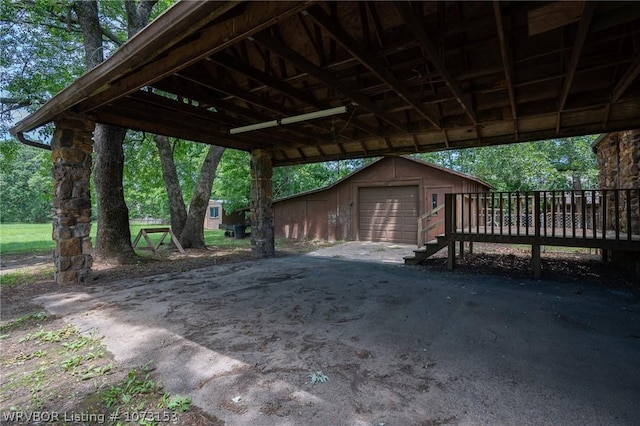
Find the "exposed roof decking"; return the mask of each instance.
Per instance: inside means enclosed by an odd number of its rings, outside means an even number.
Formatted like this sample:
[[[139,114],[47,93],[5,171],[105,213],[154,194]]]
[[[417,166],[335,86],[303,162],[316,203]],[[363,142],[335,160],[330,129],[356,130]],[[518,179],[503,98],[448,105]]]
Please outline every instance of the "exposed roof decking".
[[[108,59],[16,126],[13,133],[27,131],[46,123],[65,111],[84,114],[100,122],[246,150],[262,148],[272,151],[275,165],[480,146],[620,130],[640,127],[640,60],[640,3],[602,2],[296,2],[178,2]],[[234,135],[228,129],[343,105],[348,107],[346,114]]]

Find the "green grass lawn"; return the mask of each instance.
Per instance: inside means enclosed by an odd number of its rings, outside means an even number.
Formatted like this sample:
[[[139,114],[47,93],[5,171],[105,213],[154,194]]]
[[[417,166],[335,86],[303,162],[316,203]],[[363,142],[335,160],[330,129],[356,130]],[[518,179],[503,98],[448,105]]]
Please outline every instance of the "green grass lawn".
[[[30,253],[44,253],[50,251],[55,247],[55,243],[52,239],[52,224],[0,224],[0,254],[4,255]],[[232,247],[246,247],[250,246],[250,238],[238,239],[225,237],[223,230],[205,230],[205,241],[206,245]],[[133,242],[141,228],[146,228],[161,227],[139,224],[135,224],[130,227]],[[162,234],[150,234],[151,241],[155,243],[160,239]],[[95,242],[96,230],[96,224],[93,224],[91,234],[92,241]],[[138,246],[146,246],[143,240]],[[169,238],[167,237],[164,242],[168,242]]]

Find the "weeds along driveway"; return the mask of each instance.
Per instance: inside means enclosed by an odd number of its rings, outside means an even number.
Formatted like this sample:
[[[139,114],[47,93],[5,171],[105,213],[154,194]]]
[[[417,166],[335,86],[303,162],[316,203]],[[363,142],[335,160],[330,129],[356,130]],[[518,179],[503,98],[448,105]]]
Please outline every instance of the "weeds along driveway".
[[[185,272],[117,282],[107,287],[88,286],[85,292],[57,293],[40,297],[49,312],[63,316],[83,330],[97,328],[115,357],[137,366],[152,360],[160,380],[170,392],[192,396],[194,403],[231,425],[289,425],[550,424],[576,425],[633,424],[640,416],[640,301],[629,294],[573,284],[454,273],[436,273],[392,263],[363,262],[346,259],[340,246],[310,254],[223,265]],[[311,384],[311,374],[321,371],[329,380]],[[363,249],[385,256],[384,250],[371,247]]]

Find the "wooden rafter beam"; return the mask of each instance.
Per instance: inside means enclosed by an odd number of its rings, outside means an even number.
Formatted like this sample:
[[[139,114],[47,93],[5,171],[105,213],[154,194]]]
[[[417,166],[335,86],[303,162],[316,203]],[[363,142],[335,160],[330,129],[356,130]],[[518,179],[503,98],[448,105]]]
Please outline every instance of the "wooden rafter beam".
[[[264,121],[272,119],[268,116],[250,109],[239,106],[229,101],[221,100],[217,97],[217,93],[207,87],[199,86],[195,83],[182,79],[176,76],[173,76],[169,78],[155,83],[153,87],[171,93],[178,92],[190,99],[215,108],[222,112],[234,114],[235,118],[226,114],[224,120],[228,121],[234,126],[238,126],[246,125],[246,122],[237,117],[247,118],[248,117],[256,121]],[[302,140],[306,140],[310,137],[306,134],[298,132],[293,127],[287,127],[287,134],[273,129],[262,129],[260,133],[273,138],[290,141],[295,138],[296,140],[295,145],[302,145]],[[320,135],[312,139],[322,142],[326,141],[326,135]]]
[[[438,122],[438,117],[433,116],[426,108],[414,99],[407,87],[393,76],[389,69],[377,60],[374,55],[370,54],[341,27],[339,23],[331,18],[324,10],[321,6],[314,5],[302,13],[309,15],[314,21],[328,32],[330,36],[344,48],[370,71],[374,75],[385,84],[399,95],[405,102],[411,106],[437,129],[439,130],[440,126]]]
[[[176,73],[176,75],[198,85],[224,94],[238,99],[255,106],[262,110],[267,110],[277,114],[285,116],[298,114],[295,110],[271,101],[265,97],[259,96],[246,90],[240,89],[224,83],[218,79],[207,78],[207,73],[203,70],[200,72],[195,72],[189,69]]]
[[[344,84],[338,80],[330,73],[320,68],[298,53],[283,43],[275,39],[264,34],[259,34],[254,37],[256,41],[293,64],[295,66],[316,78],[359,105],[373,113],[381,119],[404,133],[408,133],[406,127],[391,117],[374,103],[366,97],[361,95],[355,90]]]
[[[472,124],[477,125],[477,119],[473,108],[470,101],[464,95],[459,87],[450,74],[445,65],[440,59],[436,48],[431,39],[424,29],[420,21],[413,11],[409,2],[398,1],[393,3],[400,13],[404,21],[409,27],[421,44],[426,54],[438,73],[443,77],[445,83],[472,123]]]
[[[116,107],[111,107],[98,110],[95,115],[97,122],[111,124],[130,129],[173,137],[181,139],[202,142],[213,145],[224,146],[241,150],[249,151],[255,148],[263,148],[270,149],[273,145],[267,142],[247,141],[237,138],[233,138],[228,135],[220,133],[208,131],[206,132],[196,131],[185,126],[177,126],[172,122],[153,120],[146,120],[131,109]]]
[[[584,8],[583,15],[579,22],[574,46],[571,53],[571,57],[561,91],[559,102],[559,113],[561,113],[566,103],[575,75],[577,68],[588,33],[590,24],[593,17],[596,6],[596,2],[586,2]]]
[[[501,55],[503,63],[509,98],[511,109],[512,117],[514,121],[514,127],[515,139],[519,140],[518,120],[517,105],[513,83],[514,77],[514,71],[510,45],[506,37],[500,1],[494,0],[493,5],[494,13],[500,45]]]
[[[640,73],[640,56],[636,56],[636,57],[632,64],[629,66],[624,74],[617,83],[614,88],[612,94],[612,102],[617,102],[624,93],[637,77]]]
[[[216,124],[222,124],[225,129],[220,132],[226,132],[226,127],[235,127],[244,125],[245,122],[222,112],[213,112],[201,107],[191,105],[156,94],[144,91],[139,91],[134,94],[128,95],[127,98],[142,103],[161,108],[172,113],[177,113],[185,117],[183,122],[185,126],[188,125],[188,117],[191,116],[208,120],[210,129]],[[272,129],[263,129],[261,132],[274,139],[282,141],[283,145],[294,146],[295,141],[292,137]]]
[[[113,83],[105,90],[89,98],[78,105],[77,110],[84,112],[94,109],[116,99],[127,95],[144,86],[149,85],[193,64],[246,38],[273,25],[280,20],[299,12],[309,6],[306,2],[246,2],[242,20],[233,20],[233,25],[229,25],[225,20],[218,25],[214,25],[202,31],[194,40],[168,51],[166,55],[146,64],[136,72],[128,75]]]
[[[247,108],[242,107],[227,101],[219,99],[218,93],[204,87],[199,86],[192,82],[180,78],[176,76],[171,76],[170,78],[154,83],[152,87],[174,94],[179,93],[188,98],[213,107],[218,110],[233,114],[240,117],[248,117],[257,121],[265,119],[265,116]]]
[[[177,75],[198,85],[227,94],[243,101],[284,116],[292,116],[298,113],[295,109],[284,107],[252,93],[248,91],[236,88],[217,82],[209,83],[199,76],[193,75],[185,70]],[[318,141],[326,139],[325,135],[306,131],[296,130],[293,127],[287,126],[287,131],[296,134],[300,137]],[[271,120],[274,118],[261,113],[263,120]],[[322,131],[326,131],[326,128],[311,124],[312,127],[316,127]]]
[[[209,59],[210,60],[228,68],[241,73],[261,84],[307,104],[319,109],[325,109],[333,107],[329,103],[318,100],[313,96],[302,91],[281,80],[250,65],[236,60],[231,56],[224,54],[219,54]],[[356,120],[352,120],[351,124],[357,128],[371,134],[376,132],[367,125]],[[343,120],[342,116],[336,118]],[[342,134],[341,137],[346,137]]]
[[[231,56],[224,53],[220,53],[209,58],[212,61],[227,68],[241,73],[259,83],[300,101],[313,106],[319,109],[328,108],[329,106],[327,103],[319,101],[314,97],[286,83],[282,80],[277,78],[250,65],[237,60]]]

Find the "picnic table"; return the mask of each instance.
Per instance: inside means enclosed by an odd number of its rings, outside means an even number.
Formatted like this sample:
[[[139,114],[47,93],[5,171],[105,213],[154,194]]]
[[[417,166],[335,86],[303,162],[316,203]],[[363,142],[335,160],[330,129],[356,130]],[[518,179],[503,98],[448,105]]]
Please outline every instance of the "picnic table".
[[[144,228],[140,230],[133,244],[133,248],[135,249],[143,236],[147,244],[147,247],[141,247],[138,249],[145,250],[150,250],[155,252],[162,243],[168,234],[175,245],[178,249],[180,253],[184,253],[184,250],[175,235],[169,227],[162,227],[160,228]],[[154,245],[149,236],[152,233],[162,233],[160,239],[156,245]]]

